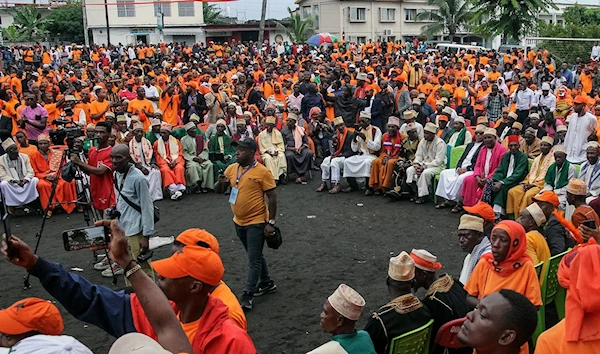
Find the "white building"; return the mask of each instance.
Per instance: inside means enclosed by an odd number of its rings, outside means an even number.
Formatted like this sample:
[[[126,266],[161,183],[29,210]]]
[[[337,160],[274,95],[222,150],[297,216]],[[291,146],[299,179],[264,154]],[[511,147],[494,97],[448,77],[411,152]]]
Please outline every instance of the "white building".
[[[166,43],[175,42],[191,44],[204,41],[202,2],[189,1],[185,2],[154,4],[146,0],[142,0],[138,3],[134,0],[117,0],[115,6],[113,2],[109,2],[108,11],[111,44],[131,44],[136,43],[157,44],[162,41]],[[98,44],[107,44],[107,36],[104,0],[85,0],[88,26],[92,31],[92,42]],[[158,28],[161,6],[164,18],[162,34]]]

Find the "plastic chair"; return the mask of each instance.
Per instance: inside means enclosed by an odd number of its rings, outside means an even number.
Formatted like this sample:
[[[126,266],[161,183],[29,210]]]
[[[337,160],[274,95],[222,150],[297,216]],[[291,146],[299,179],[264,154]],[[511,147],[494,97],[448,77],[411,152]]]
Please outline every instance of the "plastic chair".
[[[576,174],[575,178],[578,178],[580,173],[581,167],[582,166],[578,164],[574,164],[574,166],[576,170]]]
[[[447,168],[453,169],[457,167],[459,161],[463,154],[465,150],[466,146],[463,145],[458,147],[452,148],[450,150],[449,156],[447,160],[448,161]],[[437,203],[437,196],[436,192],[438,183],[440,178],[440,173],[435,175],[433,185],[434,203]]]
[[[566,290],[559,285],[557,274],[559,265],[562,259],[569,251],[564,252],[552,257],[548,260],[548,266],[543,268],[541,279],[541,293],[542,305],[538,311],[538,322],[537,327],[532,337],[533,342],[535,347],[537,339],[542,332],[546,330],[545,315],[545,307],[554,301],[557,308],[561,307],[564,315],[564,301],[561,305],[556,300],[563,295],[557,296],[560,293],[564,293]]]
[[[432,331],[433,320],[430,320],[428,323],[421,327],[409,332],[392,339],[389,354],[429,354],[429,348]]]
[[[544,263],[543,261],[535,265],[536,276],[537,275],[539,282],[540,280],[540,286],[542,282],[541,279],[542,268],[543,268]]]

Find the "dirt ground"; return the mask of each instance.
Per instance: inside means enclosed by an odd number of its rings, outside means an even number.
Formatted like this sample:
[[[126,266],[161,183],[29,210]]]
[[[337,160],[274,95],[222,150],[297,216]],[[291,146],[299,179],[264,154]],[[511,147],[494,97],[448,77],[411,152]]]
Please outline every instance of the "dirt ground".
[[[455,237],[459,218],[446,210],[435,210],[432,204],[417,205],[407,202],[391,202],[385,198],[376,196],[367,197],[360,193],[331,195],[314,193],[320,179],[317,171],[307,185],[290,185],[278,187],[278,225],[282,231],[284,242],[279,250],[266,249],[265,253],[272,277],[278,286],[277,293],[256,298],[254,310],[247,314],[249,332],[259,353],[304,353],[329,340],[329,336],[321,331],[319,316],[324,301],[340,283],[346,283],[362,294],[367,303],[357,327],[363,328],[371,312],[389,300],[385,283],[389,258],[404,250],[424,248],[437,255],[446,272],[458,278],[464,256]],[[224,279],[236,294],[240,294],[246,274],[247,258],[241,243],[236,236],[227,197],[211,193],[204,195],[186,195],[180,202],[160,201],[161,220],[157,225],[157,233],[162,236],[176,235],[187,228],[204,228],[216,236],[220,243],[220,253],[226,269]],[[93,258],[89,251],[64,252],[61,233],[69,228],[86,226],[80,213],[69,216],[57,213],[47,222],[39,253],[45,259],[61,263],[68,269],[75,267],[84,268],[79,274],[93,282],[118,290],[123,288],[123,278],[116,287],[93,268]],[[0,260],[0,307],[5,307],[22,298],[29,297],[51,298],[36,279],[32,277],[30,290],[23,290],[24,271]],[[97,354],[106,354],[114,339],[104,332],[75,319],[59,305],[65,320],[65,334],[76,337]],[[33,246],[41,221],[41,216],[19,214],[11,220],[12,232]],[[155,259],[168,257],[168,246],[155,251]]]

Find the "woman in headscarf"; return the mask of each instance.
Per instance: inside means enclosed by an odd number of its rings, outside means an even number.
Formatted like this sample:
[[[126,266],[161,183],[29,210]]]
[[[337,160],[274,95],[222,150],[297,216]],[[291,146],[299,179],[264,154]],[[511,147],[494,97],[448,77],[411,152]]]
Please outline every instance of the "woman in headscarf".
[[[282,124],[285,118],[287,118],[286,107],[287,109],[286,97],[283,93],[281,84],[275,81],[274,86],[274,93],[267,98],[267,104],[271,104],[275,105],[276,109],[275,117],[277,118],[278,129],[281,129]]]

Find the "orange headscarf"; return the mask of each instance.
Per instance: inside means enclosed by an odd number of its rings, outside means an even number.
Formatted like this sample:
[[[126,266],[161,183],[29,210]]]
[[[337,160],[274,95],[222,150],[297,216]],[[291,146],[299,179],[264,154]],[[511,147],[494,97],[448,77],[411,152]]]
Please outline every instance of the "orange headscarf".
[[[593,238],[586,244],[578,246],[563,258],[558,269],[558,281],[562,287],[568,289],[565,307],[567,315],[565,319],[565,337],[568,342],[585,341],[594,341],[600,339],[600,297],[597,296],[600,291],[600,283],[596,280],[600,278],[600,247]]]
[[[505,260],[500,263],[495,261],[492,253],[487,253],[482,256],[487,262],[488,266],[502,277],[508,277],[515,271],[528,261],[531,262],[531,258],[526,254],[527,246],[526,232],[522,225],[514,221],[508,220],[504,220],[496,225],[492,230],[490,237],[490,240],[493,236],[495,231],[499,229],[503,230],[510,236],[510,245],[508,253]]]

